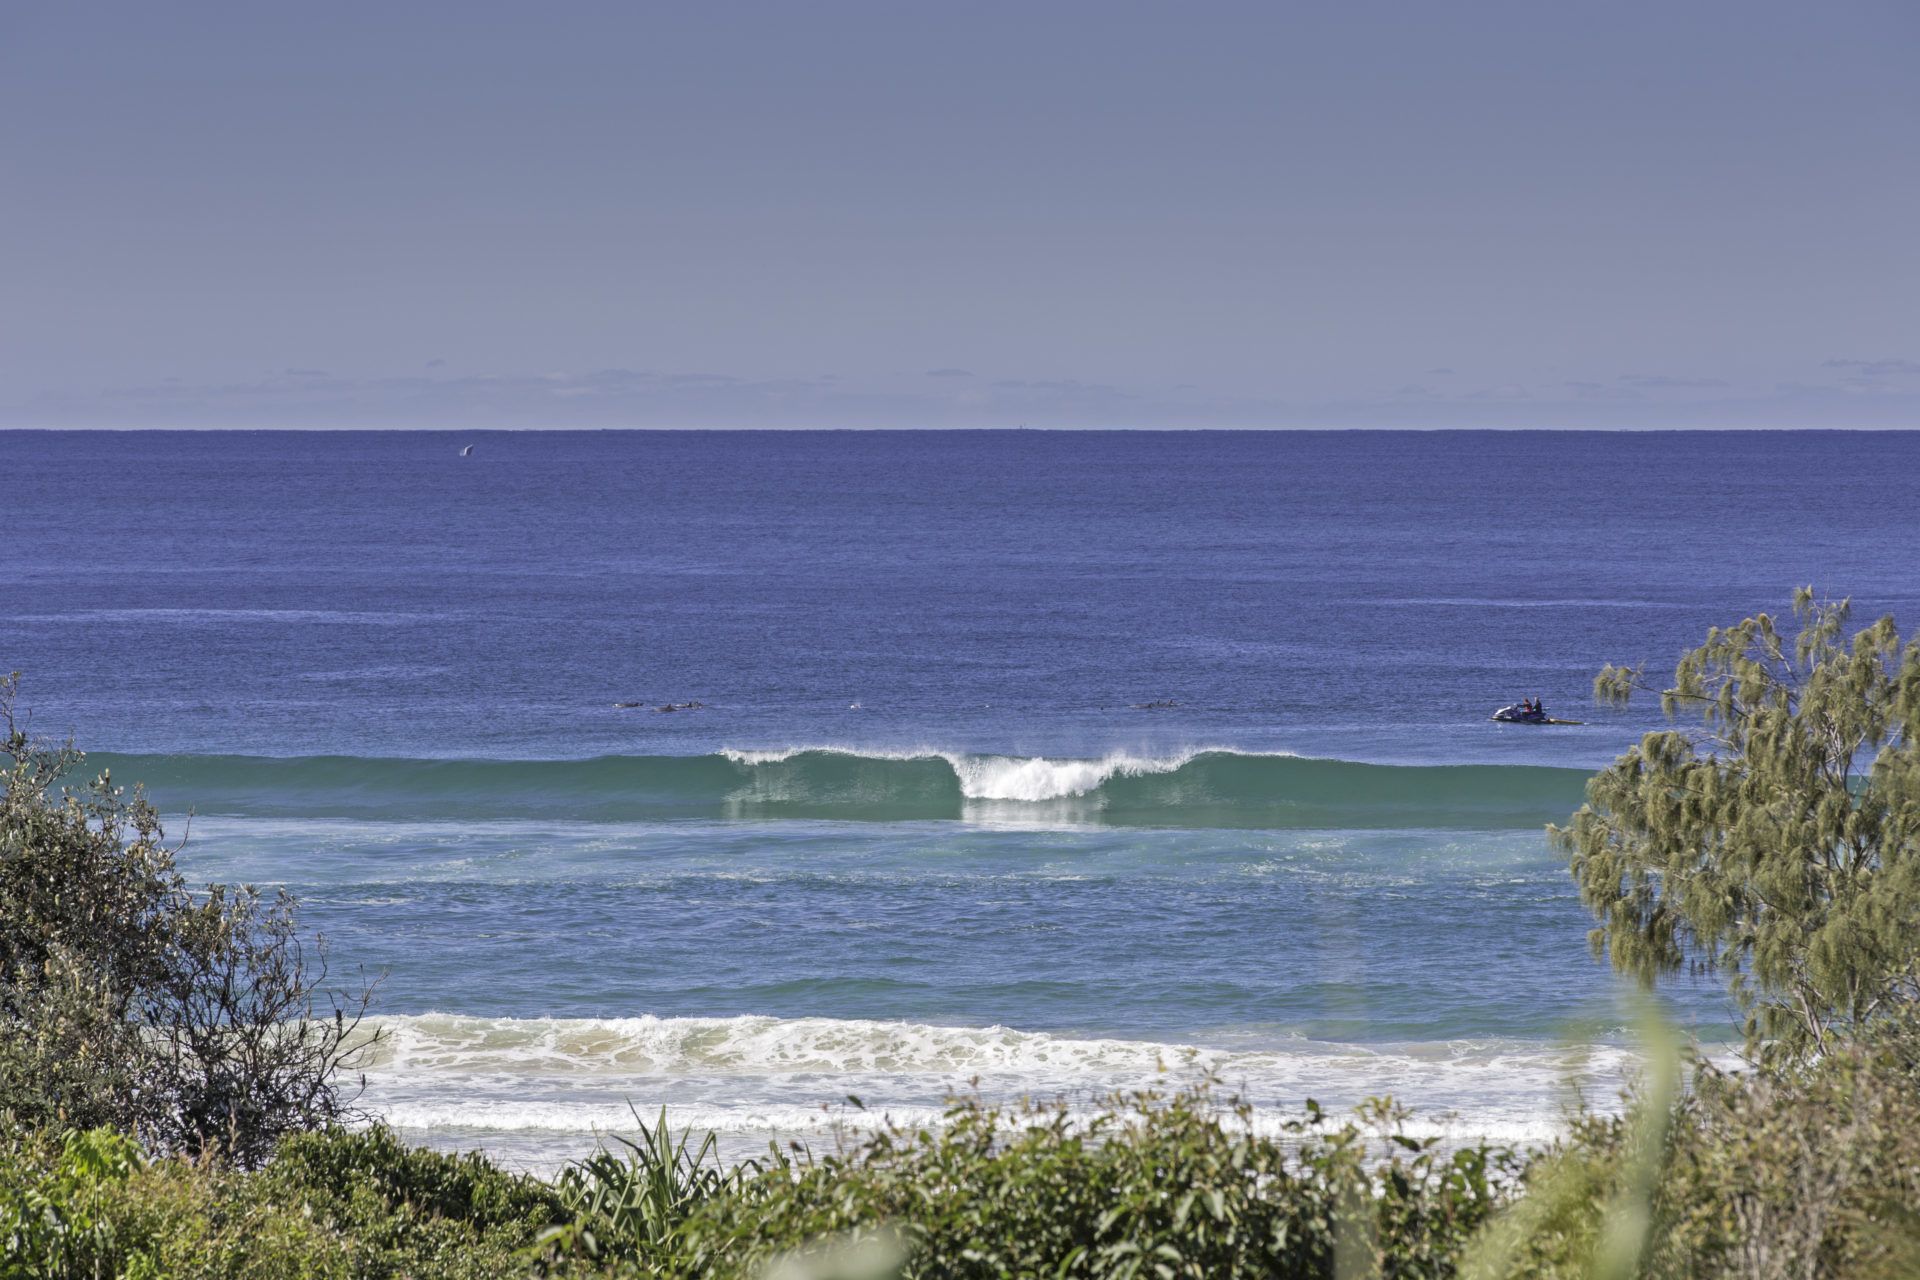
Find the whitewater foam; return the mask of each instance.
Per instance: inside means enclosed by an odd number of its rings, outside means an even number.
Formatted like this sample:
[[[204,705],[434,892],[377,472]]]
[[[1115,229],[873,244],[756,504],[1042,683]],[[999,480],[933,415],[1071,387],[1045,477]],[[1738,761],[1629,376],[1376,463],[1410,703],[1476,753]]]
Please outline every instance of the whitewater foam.
[[[1157,759],[1115,754],[1099,760],[1055,760],[1039,757],[1020,759],[975,756],[945,757],[959,779],[963,796],[971,800],[1038,802],[1087,795],[1115,776],[1142,776],[1175,772],[1193,758],[1191,754]]]
[[[894,1021],[816,1017],[787,1019],[758,1015],[711,1018],[491,1018],[430,1014],[368,1020],[384,1034],[371,1065],[401,1068],[580,1073],[708,1074],[879,1073],[1065,1072],[1070,1074],[1157,1071],[1171,1053],[1207,1068],[1223,1064],[1222,1051],[1133,1040],[1068,1038],[998,1026],[961,1027]]]
[[[836,746],[801,746],[764,750],[723,748],[722,756],[745,768],[784,764],[812,754],[873,761],[942,761],[951,769],[964,800],[1037,803],[1088,796],[1114,778],[1172,774],[1204,756],[1236,756],[1251,759],[1296,758],[1293,753],[1281,751],[1250,752],[1221,747],[1190,748],[1166,755],[1144,756],[1115,751],[1096,758],[1018,756],[966,753],[934,748],[877,749]]]
[[[1417,1109],[1409,1133],[1450,1141],[1539,1142],[1554,1136],[1573,1091],[1604,1105],[1628,1076],[1636,1057],[1618,1044],[1581,1045],[1520,1041],[1462,1041],[1388,1045],[1343,1044],[1282,1035],[1246,1048],[1066,1036],[1018,1029],[833,1018],[492,1018],[429,1014],[375,1020],[386,1039],[367,1061],[368,1105],[387,1122],[427,1142],[503,1145],[555,1161],[578,1155],[600,1134],[633,1132],[635,1112],[650,1119],[664,1105],[673,1124],[728,1136],[743,1153],[766,1141],[893,1124],[914,1127],[940,1124],[951,1096],[974,1094],[993,1104],[1028,1098],[1062,1103],[1074,1118],[1090,1115],[1115,1091],[1178,1087],[1209,1080],[1257,1105],[1255,1129],[1275,1134],[1309,1096],[1336,1110],[1388,1093]],[[849,1093],[864,1100],[862,1110],[843,1105]]]

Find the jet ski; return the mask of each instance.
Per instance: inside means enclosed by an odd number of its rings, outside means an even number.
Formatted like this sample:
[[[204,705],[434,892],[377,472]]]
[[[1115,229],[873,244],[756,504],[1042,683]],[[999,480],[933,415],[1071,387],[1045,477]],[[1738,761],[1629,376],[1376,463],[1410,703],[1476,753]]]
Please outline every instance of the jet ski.
[[[1569,725],[1580,724],[1584,722],[1550,718],[1542,709],[1526,707],[1522,704],[1513,704],[1496,710],[1490,718],[1494,721],[1508,723]]]

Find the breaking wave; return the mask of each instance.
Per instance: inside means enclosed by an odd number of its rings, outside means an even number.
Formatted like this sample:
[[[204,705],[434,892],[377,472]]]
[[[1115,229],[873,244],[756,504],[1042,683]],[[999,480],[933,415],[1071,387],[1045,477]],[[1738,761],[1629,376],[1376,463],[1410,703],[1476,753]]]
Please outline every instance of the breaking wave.
[[[143,782],[162,807],[233,816],[494,820],[561,818],[585,821],[800,818],[873,821],[1039,819],[1131,826],[1213,826],[1263,828],[1521,828],[1562,817],[1581,801],[1585,770],[1511,765],[1386,765],[1205,748],[1163,756],[1031,757],[932,750],[874,751],[832,747],[799,747],[774,750],[728,750],[700,756],[608,756],[579,760],[426,759],[342,756],[94,755],[90,768],[110,770],[117,782]]]
[[[990,1101],[1060,1100],[1076,1113],[1096,1109],[1112,1091],[1178,1086],[1207,1079],[1271,1112],[1260,1119],[1276,1127],[1310,1097],[1338,1109],[1387,1093],[1418,1108],[1412,1134],[1512,1142],[1542,1141],[1559,1131],[1564,1102],[1574,1086],[1604,1104],[1632,1069],[1634,1055],[1623,1047],[1492,1040],[1371,1046],[1281,1036],[1260,1048],[1227,1048],[1064,1036],[1012,1029],[829,1018],[494,1018],[429,1014],[376,1020],[386,1037],[366,1065],[369,1106],[391,1124],[430,1139],[452,1133],[493,1144],[499,1135],[545,1135],[550,1151],[578,1153],[593,1134],[633,1131],[633,1118],[666,1106],[674,1123],[731,1135],[807,1135],[890,1122],[920,1127],[939,1123],[951,1095],[974,1093]],[[863,1099],[857,1110],[843,1104],[850,1093]]]

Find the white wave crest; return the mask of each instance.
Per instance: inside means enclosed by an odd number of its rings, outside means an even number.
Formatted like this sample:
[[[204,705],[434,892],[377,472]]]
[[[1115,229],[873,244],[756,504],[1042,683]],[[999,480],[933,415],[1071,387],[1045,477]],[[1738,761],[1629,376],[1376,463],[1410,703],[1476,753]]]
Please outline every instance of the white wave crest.
[[[487,1095],[512,1107],[537,1099],[620,1109],[628,1097],[654,1105],[669,1096],[742,1108],[817,1104],[851,1091],[927,1106],[976,1080],[997,1096],[1080,1096],[1212,1077],[1256,1099],[1347,1099],[1390,1093],[1422,1108],[1478,1110],[1488,1119],[1547,1106],[1570,1084],[1608,1088],[1623,1079],[1635,1057],[1621,1046],[1512,1041],[1460,1041],[1374,1046],[1279,1037],[1257,1047],[1227,1048],[1136,1040],[1067,1037],[999,1026],[963,1027],[872,1020],[746,1016],[719,1018],[492,1018],[432,1014],[369,1020],[383,1035],[366,1062],[370,1086],[412,1106],[448,1107]]]
[[[782,764],[804,755],[819,754],[878,761],[942,760],[951,768],[964,798],[976,801],[1035,803],[1075,798],[1091,794],[1112,778],[1173,773],[1202,755],[1219,754],[1284,758],[1292,752],[1243,752],[1228,748],[1195,748],[1158,756],[1113,752],[1099,758],[1064,758],[1007,756],[928,749],[861,749],[833,746],[807,746],[767,750],[723,749],[722,754],[733,763],[749,768]]]
[[[1142,1041],[1065,1038],[995,1026],[975,1028],[873,1020],[818,1018],[783,1019],[753,1015],[719,1018],[662,1018],[649,1015],[607,1019],[495,1018],[431,1014],[368,1020],[383,1036],[369,1057],[370,1068],[560,1075],[759,1075],[795,1073],[942,1074],[1005,1072],[1079,1075],[1155,1071],[1168,1063],[1189,1061],[1216,1066],[1222,1052]]]
[[[636,1114],[651,1124],[654,1118],[643,1106],[616,1102],[516,1101],[482,1098],[401,1102],[382,1109],[381,1120],[397,1129],[417,1131],[452,1130],[479,1133],[541,1132],[559,1134],[633,1133]],[[944,1106],[898,1106],[872,1112],[814,1105],[744,1103],[734,1106],[697,1103],[668,1107],[671,1128],[731,1135],[810,1135],[845,1129],[871,1131],[889,1122],[910,1127],[931,1127],[943,1121]]]
[[[1617,1045],[1575,1045],[1520,1041],[1464,1041],[1372,1046],[1269,1037],[1257,1047],[1229,1048],[1053,1035],[1005,1028],[821,1018],[490,1018],[432,1014],[376,1020],[386,1038],[366,1064],[368,1110],[419,1141],[455,1149],[477,1144],[521,1167],[552,1170],[609,1135],[633,1135],[636,1115],[650,1121],[663,1107],[673,1127],[716,1133],[726,1160],[748,1159],[771,1141],[836,1141],[888,1123],[917,1129],[942,1124],[950,1096],[974,1094],[991,1104],[1057,1100],[1075,1123],[1094,1115],[1114,1091],[1175,1088],[1213,1077],[1222,1093],[1254,1102],[1253,1131],[1279,1138],[1310,1096],[1336,1113],[1371,1096],[1390,1095],[1417,1111],[1406,1133],[1456,1142],[1537,1143],[1558,1135],[1572,1090],[1605,1107],[1633,1068],[1635,1054]]]
[[[1115,753],[1100,760],[1056,760],[1038,757],[1024,759],[988,756],[947,757],[959,780],[964,797],[972,800],[1039,802],[1087,795],[1114,777],[1172,773],[1187,764],[1197,752],[1153,759]]]

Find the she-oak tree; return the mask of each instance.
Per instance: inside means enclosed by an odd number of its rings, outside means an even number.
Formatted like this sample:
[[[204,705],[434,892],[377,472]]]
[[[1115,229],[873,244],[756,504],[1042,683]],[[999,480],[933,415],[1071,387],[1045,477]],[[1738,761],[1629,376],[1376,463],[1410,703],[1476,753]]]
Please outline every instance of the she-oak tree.
[[[1845,638],[1849,602],[1818,602],[1806,587],[1794,593],[1798,634],[1785,638],[1768,614],[1710,630],[1704,644],[1681,657],[1671,687],[1655,690],[1638,668],[1606,667],[1595,680],[1596,698],[1624,706],[1634,694],[1658,692],[1668,719],[1696,712],[1699,730],[1654,732],[1587,783],[1587,803],[1552,837],[1569,856],[1583,900],[1601,922],[1590,936],[1595,951],[1645,984],[1686,967],[1723,974],[1744,1011],[1749,1048],[1769,1054],[1821,1052],[1846,1033],[1920,1000],[1920,634],[1903,644],[1890,616]]]

